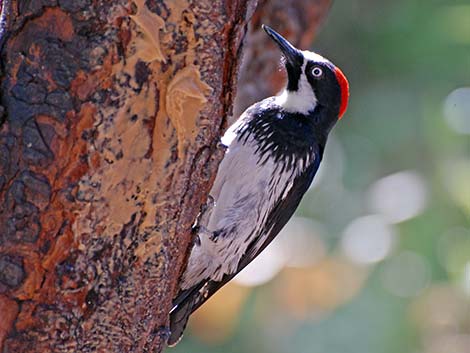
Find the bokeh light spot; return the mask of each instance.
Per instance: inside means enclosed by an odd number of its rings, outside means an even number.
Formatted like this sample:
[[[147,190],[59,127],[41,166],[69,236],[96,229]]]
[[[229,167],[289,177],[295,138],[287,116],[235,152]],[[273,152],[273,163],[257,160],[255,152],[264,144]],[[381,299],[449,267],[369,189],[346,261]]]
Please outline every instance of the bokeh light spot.
[[[459,88],[451,92],[446,98],[444,104],[444,116],[449,126],[456,132],[462,134],[470,134],[470,87],[462,87],[464,88]]]
[[[234,281],[239,284],[245,286],[259,286],[271,280],[278,273],[279,273],[284,266],[286,260],[284,252],[281,246],[276,243],[274,243],[269,246],[242,271],[234,278]]]
[[[365,264],[374,263],[383,260],[391,251],[394,243],[395,233],[393,226],[386,222],[382,216],[370,215],[356,219],[348,225],[344,231],[341,243],[342,250],[352,261]]]
[[[369,208],[375,213],[382,214],[390,223],[398,223],[412,218],[422,213],[426,206],[428,198],[427,188],[424,180],[418,173],[411,171],[403,171],[385,177],[379,180],[371,186],[368,194]]]
[[[313,265],[322,259],[326,253],[326,246],[323,240],[323,234],[326,232],[320,224],[312,220],[301,217],[293,217],[269,246],[251,263],[241,272],[234,279],[238,284],[246,286],[257,286],[266,283],[279,273],[284,266],[297,267],[305,267]]]
[[[285,250],[285,254],[286,266],[293,267],[307,267],[316,264],[326,256],[326,246],[323,239],[324,239],[326,231],[322,225],[310,219],[302,217],[293,217],[280,233],[275,241]]]

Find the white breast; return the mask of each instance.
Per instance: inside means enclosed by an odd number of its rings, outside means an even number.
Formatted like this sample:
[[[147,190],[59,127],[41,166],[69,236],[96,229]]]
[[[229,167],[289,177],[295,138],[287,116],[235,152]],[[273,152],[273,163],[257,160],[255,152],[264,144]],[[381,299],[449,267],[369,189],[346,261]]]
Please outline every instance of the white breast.
[[[256,146],[252,139],[243,144],[235,140],[230,141],[229,148],[221,164],[210,194],[214,201],[213,207],[202,218],[200,226],[201,230],[198,234],[201,243],[193,247],[182,281],[181,289],[186,289],[207,278],[218,281],[226,274],[236,272],[240,259],[253,239],[258,236],[264,237],[263,231],[268,215],[274,204],[280,198],[286,196],[296,176],[302,172],[305,166],[302,162],[296,168],[282,172],[276,169],[282,167],[279,163],[275,163],[270,157],[263,165],[259,165],[259,156],[255,154]],[[219,233],[215,239],[210,239],[214,232]],[[262,246],[262,240],[257,243]]]

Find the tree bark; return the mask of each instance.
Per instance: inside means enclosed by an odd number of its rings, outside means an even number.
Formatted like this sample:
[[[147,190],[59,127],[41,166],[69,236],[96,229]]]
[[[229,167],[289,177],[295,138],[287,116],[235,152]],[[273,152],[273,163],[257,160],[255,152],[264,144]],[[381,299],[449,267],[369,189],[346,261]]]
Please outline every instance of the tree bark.
[[[1,173],[0,306],[6,311],[1,329],[3,352],[140,352],[161,350],[171,300],[189,241],[191,226],[204,199],[221,156],[217,151],[217,141],[223,130],[232,103],[238,58],[247,20],[255,1],[137,1],[42,0],[4,3],[9,12],[1,55],[3,71],[1,98],[6,120],[1,127]]]
[[[247,23],[256,7],[255,0],[128,0],[109,1],[72,0],[11,0],[2,2],[1,64],[0,155],[0,352],[160,352],[166,342],[168,314],[191,239],[191,227],[205,199],[222,155],[218,142],[230,115],[236,86],[238,65]],[[325,12],[329,1],[298,1],[318,7],[303,18],[292,31],[307,44],[314,29],[308,16]],[[266,17],[267,1],[263,1],[255,16],[256,27]],[[247,57],[261,64],[260,50],[249,40],[251,49]],[[267,80],[264,87],[271,87],[272,72],[261,72],[255,81]],[[270,22],[278,29],[284,30],[276,21],[286,23],[283,15]],[[242,78],[244,88],[256,79]],[[300,8],[291,0],[288,8]]]

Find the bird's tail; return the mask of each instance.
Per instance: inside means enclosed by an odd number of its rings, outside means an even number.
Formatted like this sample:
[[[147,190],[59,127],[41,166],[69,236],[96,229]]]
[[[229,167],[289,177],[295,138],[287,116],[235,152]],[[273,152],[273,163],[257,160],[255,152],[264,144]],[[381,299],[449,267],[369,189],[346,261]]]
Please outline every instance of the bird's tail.
[[[182,336],[187,324],[189,317],[192,312],[193,305],[192,300],[187,300],[174,307],[170,313],[170,335],[168,339],[167,343],[170,347],[174,346],[181,340]]]
[[[177,344],[180,340],[186,327],[190,315],[194,310],[198,308],[198,301],[201,297],[199,292],[205,283],[202,282],[189,289],[181,291],[173,301],[173,307],[170,313],[170,337],[168,338],[167,345],[171,347]]]

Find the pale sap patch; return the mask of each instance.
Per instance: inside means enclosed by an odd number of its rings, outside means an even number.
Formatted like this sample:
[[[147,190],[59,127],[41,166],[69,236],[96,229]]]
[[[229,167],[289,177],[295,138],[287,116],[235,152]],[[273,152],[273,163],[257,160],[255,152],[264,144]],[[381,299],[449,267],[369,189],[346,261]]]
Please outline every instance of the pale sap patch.
[[[160,45],[160,29],[165,29],[165,21],[159,16],[149,11],[143,0],[136,1],[137,9],[137,14],[128,16],[137,24],[137,31],[139,34],[134,39],[134,45],[139,48],[139,57],[146,62],[151,62],[155,60],[166,62],[166,60],[162,52]]]
[[[211,87],[201,80],[199,68],[193,65],[189,65],[178,71],[169,83],[167,88],[166,97],[166,111],[175,129],[178,136],[178,149],[180,154],[184,155],[184,141],[191,143],[196,137],[195,132],[197,131],[196,124],[198,114],[207,102],[207,97],[214,91]]]

